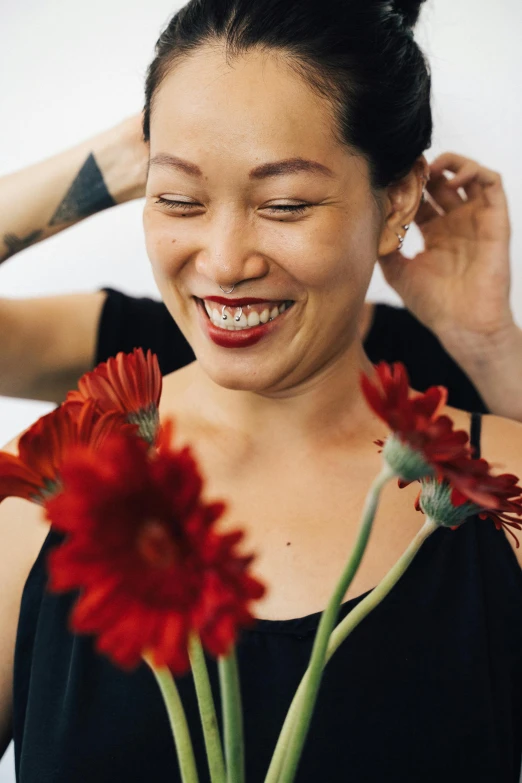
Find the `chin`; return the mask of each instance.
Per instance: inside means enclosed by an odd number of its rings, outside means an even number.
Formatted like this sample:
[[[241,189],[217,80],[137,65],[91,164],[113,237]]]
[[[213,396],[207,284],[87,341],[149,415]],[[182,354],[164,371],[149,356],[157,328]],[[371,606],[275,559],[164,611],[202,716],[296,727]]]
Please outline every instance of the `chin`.
[[[283,388],[284,381],[288,376],[288,369],[272,367],[269,369],[262,366],[253,358],[235,359],[224,357],[221,362],[209,357],[197,357],[201,370],[216,384],[226,389],[264,394]]]

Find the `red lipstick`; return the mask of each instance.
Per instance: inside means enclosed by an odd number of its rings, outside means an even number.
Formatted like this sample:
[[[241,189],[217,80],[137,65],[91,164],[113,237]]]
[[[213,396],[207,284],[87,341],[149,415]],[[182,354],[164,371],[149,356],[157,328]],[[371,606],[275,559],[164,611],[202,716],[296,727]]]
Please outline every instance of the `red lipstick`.
[[[228,330],[215,326],[207,314],[204,306],[202,302],[198,300],[197,305],[198,315],[202,327],[208,336],[216,345],[226,348],[243,348],[250,347],[269,335],[281,325],[291,307],[289,307],[282,313],[272,321],[249,328],[238,330]],[[248,299],[248,303],[265,302],[269,300],[256,300],[256,302]],[[245,303],[246,300],[236,300]],[[220,298],[214,298],[213,301]]]
[[[283,302],[287,300],[251,298],[226,298],[218,296],[210,296],[208,297],[199,297],[205,300],[232,307],[238,307],[254,304]]]

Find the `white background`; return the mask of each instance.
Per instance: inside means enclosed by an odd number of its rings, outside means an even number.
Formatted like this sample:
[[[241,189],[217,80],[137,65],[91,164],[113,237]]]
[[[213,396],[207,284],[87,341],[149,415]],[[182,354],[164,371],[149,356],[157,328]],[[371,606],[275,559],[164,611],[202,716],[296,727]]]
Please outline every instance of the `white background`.
[[[160,28],[181,3],[170,0],[33,0],[0,0],[0,91],[2,106],[0,133],[0,176],[70,147],[141,109],[144,76]],[[512,248],[512,302],[517,322],[522,326],[522,237],[518,217],[522,211],[522,192],[519,136],[522,126],[520,79],[522,71],[522,9],[518,0],[428,0],[415,35],[430,59],[433,76],[434,144],[427,154],[429,162],[443,151],[454,151],[473,158],[501,173],[508,196],[513,227]],[[134,202],[108,211],[14,257],[0,267],[0,296],[16,297],[96,290],[108,284],[131,294],[159,296],[146,259],[141,224],[141,202]],[[0,398],[0,445],[4,443],[54,406],[49,404]],[[397,298],[376,272],[368,298],[397,303]],[[12,747],[0,764],[0,783],[14,782]],[[411,230],[404,248],[409,255],[421,247],[417,229]]]

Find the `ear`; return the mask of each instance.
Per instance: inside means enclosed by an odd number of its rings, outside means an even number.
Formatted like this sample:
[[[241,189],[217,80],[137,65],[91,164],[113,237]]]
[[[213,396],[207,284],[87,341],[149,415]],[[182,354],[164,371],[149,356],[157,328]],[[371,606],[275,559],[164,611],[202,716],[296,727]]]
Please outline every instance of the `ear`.
[[[414,166],[407,175],[400,180],[391,184],[386,188],[383,201],[384,209],[383,213],[384,221],[379,243],[378,256],[385,256],[399,249],[399,237],[405,237],[406,233],[404,226],[413,222],[421,202],[423,190],[429,174],[429,165],[424,155],[415,161]]]

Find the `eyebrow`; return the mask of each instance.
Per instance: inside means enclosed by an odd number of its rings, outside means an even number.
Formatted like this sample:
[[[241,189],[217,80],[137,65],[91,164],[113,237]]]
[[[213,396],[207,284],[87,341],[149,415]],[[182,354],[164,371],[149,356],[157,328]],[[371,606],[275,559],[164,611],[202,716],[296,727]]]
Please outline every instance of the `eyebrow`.
[[[320,174],[329,177],[335,177],[334,172],[325,165],[315,161],[299,157],[296,157],[263,164],[249,171],[249,179],[257,180],[284,175],[304,172]],[[150,159],[149,167],[155,166],[175,168],[192,177],[202,178],[203,174],[200,168],[194,164],[167,153],[158,153]]]

